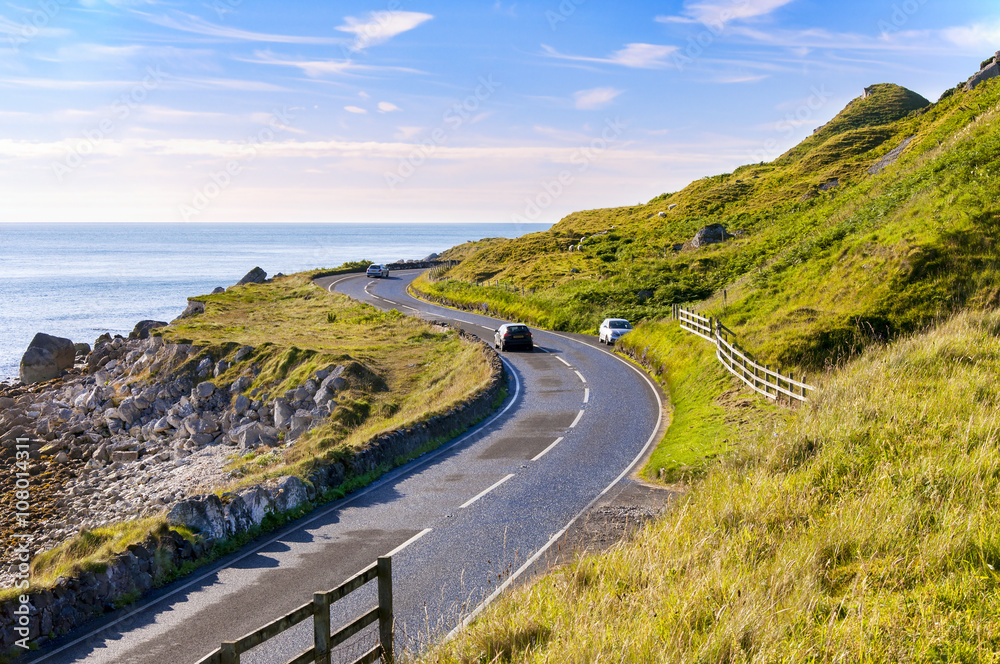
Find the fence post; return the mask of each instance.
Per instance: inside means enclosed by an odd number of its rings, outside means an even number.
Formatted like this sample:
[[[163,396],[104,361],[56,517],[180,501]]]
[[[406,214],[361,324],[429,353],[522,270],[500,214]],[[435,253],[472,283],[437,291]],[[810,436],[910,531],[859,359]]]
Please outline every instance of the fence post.
[[[768,373],[770,370],[770,365],[765,363],[764,367],[765,371],[764,378],[764,386],[766,394],[770,394],[769,377]]]
[[[330,604],[324,592],[318,592],[313,595],[314,621],[315,664],[331,664]]]
[[[392,581],[392,558],[387,556],[380,556],[377,561],[378,598],[379,614],[379,639],[385,664],[390,664],[394,661],[393,648],[393,604]]]
[[[806,376],[804,373],[800,378],[800,380],[803,385],[800,389],[803,400],[805,400],[806,392],[806,390],[804,386],[806,384]]]
[[[227,642],[222,642],[220,651],[221,655],[221,664],[240,664],[240,657],[236,650],[236,642],[226,641]]]

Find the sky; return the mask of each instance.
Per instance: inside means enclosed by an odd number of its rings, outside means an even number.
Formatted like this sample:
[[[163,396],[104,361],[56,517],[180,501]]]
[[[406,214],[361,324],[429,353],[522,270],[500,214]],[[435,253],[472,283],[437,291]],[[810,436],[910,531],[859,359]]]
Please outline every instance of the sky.
[[[554,222],[572,211],[640,203],[742,164],[772,160],[830,119],[869,84],[889,82],[907,86],[931,100],[977,71],[980,62],[1000,48],[1000,5],[993,0],[678,0],[665,1],[547,0],[543,2],[403,0],[356,1],[168,0],[8,0],[0,6],[0,222],[68,221],[259,222]]]

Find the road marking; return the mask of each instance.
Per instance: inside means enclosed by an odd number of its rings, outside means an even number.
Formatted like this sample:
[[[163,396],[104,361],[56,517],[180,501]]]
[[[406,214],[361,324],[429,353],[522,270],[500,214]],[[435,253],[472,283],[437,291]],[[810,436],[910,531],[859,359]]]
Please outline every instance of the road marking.
[[[552,443],[541,452],[537,455],[530,460],[532,461],[536,461],[540,459],[560,442],[565,439],[563,437],[559,437]]]
[[[577,370],[575,370],[576,375],[578,376],[583,383],[587,382],[586,378]]]
[[[589,402],[590,394],[590,390],[589,388],[585,388],[583,403],[586,404]]]
[[[572,519],[545,544],[486,598],[445,637],[444,641],[449,641],[472,622],[478,615],[530,568],[585,514],[618,483],[627,476],[645,455],[655,440],[663,419],[663,403],[659,393],[651,379],[637,367],[624,359],[610,352],[591,346],[591,347],[612,357],[623,363],[645,381],[656,400],[658,408],[657,422],[645,444],[628,466],[596,496],[575,515]],[[554,332],[547,332],[572,342],[589,345],[582,341]]]
[[[416,460],[384,475],[366,487],[340,500],[319,508],[316,512],[290,524],[268,539],[224,564],[218,566],[206,565],[203,572],[192,572],[195,576],[178,587],[153,600],[149,601],[114,620],[90,631],[67,644],[34,660],[30,660],[30,664],[38,664],[93,637],[109,631],[116,625],[131,618],[150,607],[160,603],[217,574],[224,569],[229,569],[241,561],[257,553],[266,547],[326,516],[335,510],[339,510],[401,476],[412,473],[429,464],[450,449],[457,446],[478,433],[508,412],[518,400],[521,392],[520,380],[507,360],[501,357],[508,374],[514,380],[514,391],[503,409],[458,438],[429,453],[425,458]],[[112,640],[112,636],[105,639]]]
[[[570,363],[561,357],[560,358],[558,355],[556,359],[563,363],[567,366],[571,366]]]
[[[427,528],[415,535],[385,555],[391,557],[397,554],[411,544],[415,542],[433,530],[431,528]]]
[[[418,312],[419,310],[415,308],[405,305],[399,305],[403,308],[409,310],[409,311]]]
[[[570,426],[569,428],[575,428],[578,424],[584,414],[585,410],[580,410],[578,414],[573,422]]]
[[[489,332],[495,332],[494,328],[488,327],[489,326],[480,325],[479,327],[488,331]]]
[[[463,509],[471,505],[497,488],[516,475],[512,474],[509,474],[488,488],[467,501],[460,506],[459,509]]]

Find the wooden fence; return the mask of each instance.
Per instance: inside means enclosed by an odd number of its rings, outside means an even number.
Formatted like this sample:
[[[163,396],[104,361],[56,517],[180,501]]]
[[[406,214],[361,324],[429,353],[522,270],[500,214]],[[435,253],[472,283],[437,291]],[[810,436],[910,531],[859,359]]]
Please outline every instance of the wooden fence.
[[[314,593],[312,602],[305,604],[286,615],[235,641],[223,642],[220,648],[200,660],[197,664],[240,664],[240,655],[311,617],[314,629],[314,647],[289,660],[286,664],[331,664],[331,650],[375,622],[379,622],[379,642],[352,664],[372,664],[380,659],[387,664],[393,662],[393,622],[391,557],[379,557],[376,562],[332,590]],[[330,629],[331,614],[329,606],[376,578],[378,583],[378,605],[331,635]]]
[[[817,388],[805,383],[805,375],[796,380],[791,375],[785,376],[766,365],[759,364],[743,349],[730,339],[735,337],[734,333],[714,318],[703,316],[674,304],[673,312],[674,318],[678,320],[681,328],[713,343],[716,347],[716,356],[726,369],[752,389],[770,399],[777,401],[784,397],[802,402],[807,401],[806,391],[813,391]]]

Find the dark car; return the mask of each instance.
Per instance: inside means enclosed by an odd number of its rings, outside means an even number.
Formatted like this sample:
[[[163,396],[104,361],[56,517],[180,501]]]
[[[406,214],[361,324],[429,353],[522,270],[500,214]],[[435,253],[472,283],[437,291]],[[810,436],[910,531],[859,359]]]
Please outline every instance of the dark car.
[[[533,344],[531,332],[527,326],[522,324],[502,324],[495,332],[495,339],[494,343],[495,347],[502,351],[509,350],[515,348],[523,348],[529,351],[533,349]]]

